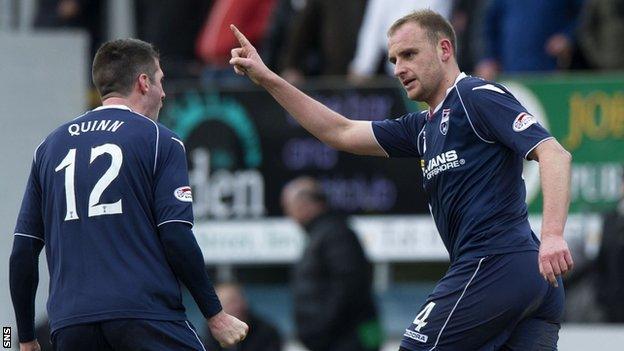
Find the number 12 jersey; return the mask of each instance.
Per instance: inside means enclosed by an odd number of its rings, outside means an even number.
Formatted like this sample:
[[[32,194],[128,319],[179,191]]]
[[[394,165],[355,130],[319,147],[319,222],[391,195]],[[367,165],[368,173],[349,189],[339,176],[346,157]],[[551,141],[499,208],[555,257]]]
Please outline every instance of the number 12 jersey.
[[[172,131],[146,117],[132,111],[124,105],[99,107],[59,127],[50,134],[35,151],[32,167],[14,234],[44,241],[50,276],[49,297],[47,307],[52,331],[69,325],[121,318],[135,318],[165,320],[186,320],[179,284],[167,261],[158,233],[158,226],[173,221],[193,224],[192,197],[189,185],[186,157],[183,143]]]

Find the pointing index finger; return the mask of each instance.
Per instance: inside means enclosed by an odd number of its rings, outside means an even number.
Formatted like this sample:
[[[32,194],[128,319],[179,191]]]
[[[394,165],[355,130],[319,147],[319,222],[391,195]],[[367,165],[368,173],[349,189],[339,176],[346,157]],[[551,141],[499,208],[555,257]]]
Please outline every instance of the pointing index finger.
[[[250,43],[246,37],[241,33],[235,25],[231,24],[230,27],[230,28],[242,47],[244,47],[250,45]]]

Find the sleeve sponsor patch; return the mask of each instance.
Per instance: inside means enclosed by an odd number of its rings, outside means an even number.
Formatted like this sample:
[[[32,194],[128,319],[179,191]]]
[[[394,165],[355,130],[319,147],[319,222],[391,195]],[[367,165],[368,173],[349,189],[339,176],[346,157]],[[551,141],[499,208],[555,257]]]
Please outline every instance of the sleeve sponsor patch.
[[[515,132],[520,132],[525,130],[529,127],[537,122],[534,116],[527,114],[529,113],[522,112],[514,119],[512,127]]]
[[[177,188],[174,192],[174,197],[181,201],[186,202],[192,202],[193,198],[192,197],[192,192],[190,186],[185,186]]]

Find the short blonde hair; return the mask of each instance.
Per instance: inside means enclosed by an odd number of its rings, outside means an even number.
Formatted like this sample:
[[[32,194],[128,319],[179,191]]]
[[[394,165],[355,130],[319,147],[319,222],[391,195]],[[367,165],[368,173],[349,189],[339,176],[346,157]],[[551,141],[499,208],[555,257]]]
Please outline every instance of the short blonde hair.
[[[451,24],[442,16],[440,14],[428,9],[424,10],[415,11],[398,19],[392,24],[387,33],[388,37],[392,35],[403,25],[411,22],[416,23],[426,30],[429,40],[435,45],[440,39],[445,38],[451,42],[454,52],[456,52],[456,34]]]

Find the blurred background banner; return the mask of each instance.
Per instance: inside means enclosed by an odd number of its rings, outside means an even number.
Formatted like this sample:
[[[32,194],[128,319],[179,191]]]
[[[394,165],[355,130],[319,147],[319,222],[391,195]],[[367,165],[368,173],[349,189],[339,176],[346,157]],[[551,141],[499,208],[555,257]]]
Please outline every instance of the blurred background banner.
[[[605,75],[576,74],[578,75],[558,75],[530,78],[517,78],[504,82],[529,111],[539,119],[573,156],[571,204],[570,213],[591,212],[600,212],[613,207],[620,197],[622,170],[621,165],[624,159],[624,74]],[[529,212],[541,213],[541,196],[538,196],[539,186],[537,164],[533,163],[525,169],[525,180],[527,184],[527,200],[530,205]]]
[[[248,87],[244,89],[203,90],[181,90],[169,93],[161,118],[162,122],[173,129],[185,141],[189,162],[190,174],[194,195],[194,211],[197,219],[252,219],[282,216],[279,200],[280,189],[289,180],[301,174],[307,174],[319,177],[328,195],[331,207],[348,214],[428,214],[425,196],[421,186],[421,171],[415,159],[389,159],[357,156],[341,152],[323,144],[304,130],[263,90]],[[312,96],[337,111],[352,118],[366,120],[379,120],[390,116],[399,117],[408,111],[403,99],[403,93],[390,82],[382,81],[378,87],[354,88],[342,83],[338,85],[325,83],[326,88],[321,87],[306,89]]]

